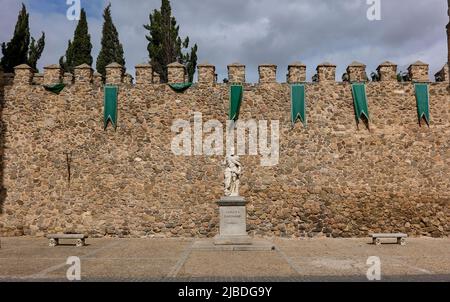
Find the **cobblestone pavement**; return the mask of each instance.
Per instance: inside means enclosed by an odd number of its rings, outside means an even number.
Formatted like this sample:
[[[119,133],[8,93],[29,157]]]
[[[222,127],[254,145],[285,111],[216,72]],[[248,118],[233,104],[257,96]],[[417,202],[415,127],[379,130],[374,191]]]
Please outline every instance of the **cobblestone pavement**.
[[[0,253],[0,281],[48,281],[52,282],[67,281],[66,273],[70,265],[66,264],[68,257],[75,256],[80,257],[82,281],[193,282],[255,282],[350,281],[367,281],[366,274],[369,267],[367,261],[370,256],[380,257],[381,263],[382,281],[437,281],[450,282],[450,239],[435,239],[423,238],[409,239],[406,248],[395,244],[371,245],[369,239],[308,239],[302,240],[280,239],[269,239],[276,247],[275,251],[228,252],[222,251],[201,251],[193,249],[193,239],[89,239],[87,247],[77,248],[70,244],[50,248],[46,239],[30,238],[2,238]]]

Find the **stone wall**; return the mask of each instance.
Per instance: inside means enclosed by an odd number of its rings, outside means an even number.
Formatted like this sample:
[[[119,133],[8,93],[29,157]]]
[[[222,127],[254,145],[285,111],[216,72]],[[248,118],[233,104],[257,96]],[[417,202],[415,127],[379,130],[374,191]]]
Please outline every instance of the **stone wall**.
[[[437,82],[439,78],[439,81],[445,82],[449,82],[450,74],[449,66],[447,63],[440,71],[435,74],[435,78]]]
[[[215,202],[223,196],[223,156],[174,156],[171,150],[172,124],[176,119],[193,120],[193,112],[202,112],[204,122],[215,118],[225,124],[229,105],[229,85],[214,83],[211,67],[202,72],[202,82],[181,93],[174,92],[168,85],[151,83],[151,70],[137,75],[136,85],[120,83],[118,128],[103,130],[103,87],[92,80],[92,70],[86,65],[75,70],[74,82],[58,95],[51,94],[38,85],[32,85],[32,71],[21,65],[13,85],[6,86],[2,116],[4,198],[1,205],[0,236],[28,235],[37,236],[57,232],[85,232],[93,236],[146,236],[211,237],[218,233],[218,208]],[[368,82],[367,89],[371,122],[370,129],[356,124],[350,84],[334,82],[334,64],[324,64],[319,69],[320,83],[306,83],[308,122],[307,128],[299,123],[292,129],[290,118],[290,87],[284,83],[245,84],[240,120],[280,120],[280,163],[273,167],[260,167],[260,156],[242,156],[244,171],[241,194],[249,200],[248,222],[250,234],[293,237],[326,235],[336,237],[366,236],[370,232],[406,232],[412,236],[448,236],[450,232],[450,103],[447,83],[430,83],[431,127],[419,127],[413,84],[399,83],[390,77],[394,64],[381,68],[384,82]],[[229,66],[230,82],[245,82],[245,66],[238,64]],[[288,76],[293,82],[303,81],[304,68],[297,63],[290,69],[297,74]],[[70,159],[70,183],[67,159]],[[358,66],[357,78],[363,74]],[[269,72],[266,78],[272,79],[273,73]]]
[[[448,49],[448,59],[447,64],[448,62],[449,74],[450,72],[450,0],[448,0],[448,10],[449,22],[446,28],[447,29],[447,33]],[[449,86],[450,84],[450,78],[446,80],[449,82]]]

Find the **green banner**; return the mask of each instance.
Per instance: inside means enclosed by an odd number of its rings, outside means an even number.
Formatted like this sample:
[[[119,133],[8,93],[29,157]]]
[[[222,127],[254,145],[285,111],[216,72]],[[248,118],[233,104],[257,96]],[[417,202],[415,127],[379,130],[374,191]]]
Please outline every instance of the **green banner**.
[[[117,103],[118,95],[118,87],[116,86],[105,86],[104,91],[104,129],[106,130],[109,122],[111,122],[115,130],[117,127],[117,117],[118,107]]]
[[[291,85],[291,115],[292,125],[294,126],[296,122],[300,119],[304,126],[307,126],[306,113],[305,88],[305,84],[293,84],[295,85]]]
[[[418,114],[419,120],[419,124],[423,123],[422,122],[422,119],[425,119],[428,126],[430,125],[430,116],[429,95],[429,84],[417,83],[415,85],[415,91],[417,103]]]
[[[353,83],[352,86],[352,90],[354,102],[354,106],[356,118],[357,122],[360,123],[359,122],[363,116],[365,116],[369,122],[369,114],[367,97],[366,92],[366,85],[363,83]]]
[[[231,120],[236,121],[239,117],[239,112],[243,97],[243,86],[241,85],[232,85],[230,88],[230,103],[229,120]]]
[[[61,83],[57,84],[51,85],[44,85],[44,89],[55,94],[58,94],[58,96],[61,92],[66,86],[65,84]]]
[[[169,84],[170,87],[175,91],[180,93],[183,92],[189,88],[194,84],[190,82],[186,82],[188,83],[181,83]]]

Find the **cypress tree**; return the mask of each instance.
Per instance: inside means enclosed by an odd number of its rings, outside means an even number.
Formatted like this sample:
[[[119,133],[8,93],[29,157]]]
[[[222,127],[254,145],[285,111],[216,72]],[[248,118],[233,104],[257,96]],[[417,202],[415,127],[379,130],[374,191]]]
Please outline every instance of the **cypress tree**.
[[[186,68],[188,76],[189,82],[193,82],[193,78],[196,70],[197,64],[197,54],[198,48],[196,43],[191,49],[191,52],[184,55],[184,61],[186,65]]]
[[[190,53],[183,54],[182,50],[189,48],[189,36],[183,42],[179,35],[179,26],[176,21],[175,17],[173,17],[169,0],[162,0],[161,6],[161,10],[155,10],[149,15],[150,23],[143,26],[149,31],[149,35],[145,36],[148,41],[148,49],[150,60],[154,70],[159,73],[163,82],[167,82],[167,65],[173,62],[178,62],[185,65],[189,80],[192,81],[197,63],[197,54],[198,48],[196,44],[191,49]]]
[[[116,28],[112,21],[111,12],[111,3],[105,9],[103,14],[104,20],[102,35],[101,46],[101,50],[97,59],[96,66],[97,71],[105,77],[106,75],[106,71],[105,67],[109,64],[114,62],[118,63],[123,66],[125,66],[125,63],[123,47],[119,40],[119,36]]]
[[[37,41],[30,36],[29,21],[29,15],[24,4],[22,4],[22,8],[19,14],[12,39],[6,44],[2,43],[1,47],[3,56],[0,62],[0,64],[5,72],[13,72],[15,66],[22,64],[27,64],[33,68],[36,69],[37,62],[41,56],[45,46],[45,35],[43,32],[41,38]]]
[[[93,60],[91,53],[92,48],[91,39],[88,30],[88,26],[86,14],[84,9],[82,8],[79,21],[75,31],[73,41],[69,41],[67,50],[65,56],[60,58],[60,64],[66,72],[73,72],[74,67],[78,66],[82,64],[87,64],[92,66]]]
[[[28,61],[28,65],[36,70],[37,70],[37,62],[41,56],[42,53],[45,47],[45,33],[42,33],[42,37],[36,42],[34,38],[32,36],[31,41],[31,43],[29,48]]]

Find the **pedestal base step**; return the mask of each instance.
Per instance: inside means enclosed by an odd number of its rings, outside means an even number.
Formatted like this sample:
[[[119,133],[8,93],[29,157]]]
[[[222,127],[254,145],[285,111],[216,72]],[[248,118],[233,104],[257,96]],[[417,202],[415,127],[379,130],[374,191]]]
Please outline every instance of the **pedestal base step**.
[[[248,235],[236,236],[221,236],[219,235],[214,238],[214,244],[217,245],[252,245],[252,240]]]
[[[198,251],[275,251],[275,245],[268,241],[260,239],[252,239],[250,244],[216,244],[216,239],[207,239],[203,240],[197,240],[194,244],[192,249]]]

